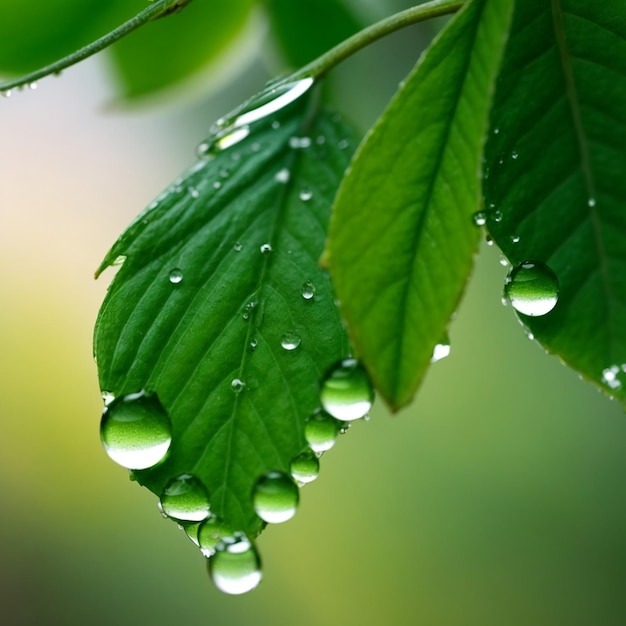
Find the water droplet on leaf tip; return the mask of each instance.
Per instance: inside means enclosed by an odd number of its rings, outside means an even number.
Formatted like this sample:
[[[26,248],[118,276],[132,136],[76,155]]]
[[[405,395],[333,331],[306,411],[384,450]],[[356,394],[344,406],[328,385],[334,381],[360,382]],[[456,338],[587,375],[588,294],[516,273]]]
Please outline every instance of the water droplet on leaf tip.
[[[289,332],[284,334],[281,338],[281,346],[284,350],[288,351],[292,351],[298,348],[301,344],[301,338],[297,333],[293,332]]]
[[[241,537],[237,541],[222,545],[208,561],[209,574],[216,587],[223,592],[232,595],[238,595],[246,593],[257,587],[262,578],[261,562],[257,551],[253,544],[245,537]]]
[[[449,355],[451,351],[451,347],[449,343],[442,343],[435,344],[432,355],[431,360],[431,364],[441,360],[445,358]]]
[[[492,237],[489,235],[488,234],[485,238],[485,241],[488,246],[493,246],[494,241]]]
[[[29,89],[34,91],[35,90],[38,88],[38,83],[36,82],[32,82],[28,85],[29,87]]]
[[[164,459],[169,449],[172,438],[171,425],[169,417],[155,395],[148,395],[142,392],[122,396],[109,402],[104,408],[100,428],[100,436],[105,450],[111,459],[125,468],[138,470],[152,467]]]
[[[168,517],[178,521],[184,521],[197,522],[202,521],[208,517],[210,513],[209,497],[206,489],[199,479],[191,474],[185,473],[170,479],[165,486],[160,498],[162,510]]]
[[[325,144],[326,140],[325,136],[322,135],[318,135],[316,138],[316,143],[317,145],[321,145]]]
[[[197,531],[198,546],[205,557],[210,557],[227,542],[231,543],[235,541],[234,534],[229,526],[227,526],[218,516],[211,516],[199,524]]]
[[[356,359],[350,358],[343,360],[331,369],[322,382],[320,396],[322,405],[327,413],[342,421],[350,421],[364,417],[370,411],[374,398],[374,394],[366,371]]]
[[[303,284],[301,292],[302,296],[305,300],[312,300],[314,296],[316,291],[315,287],[311,281],[307,281]]]
[[[179,268],[175,268],[170,271],[169,275],[169,279],[170,283],[175,284],[179,284],[182,282],[183,278],[183,273]]]
[[[529,316],[543,316],[553,310],[558,301],[559,286],[557,277],[551,269],[543,263],[532,261],[526,261],[512,269],[505,283],[505,297],[519,313]]]
[[[249,343],[249,351],[251,352],[255,351],[258,345],[258,341],[256,339],[252,339]]]
[[[12,93],[12,91],[11,89],[7,89],[0,92],[1,96],[7,98],[11,97]]]
[[[283,472],[271,471],[259,478],[253,490],[253,506],[256,513],[263,521],[276,524],[286,522],[296,514],[299,498],[299,490],[292,478]]]
[[[244,389],[246,387],[246,383],[242,380],[238,378],[234,378],[231,382],[231,387],[233,391],[237,394],[241,393]]]
[[[290,173],[288,169],[284,168],[283,168],[276,173],[275,178],[276,181],[282,184],[286,184],[290,179]]]

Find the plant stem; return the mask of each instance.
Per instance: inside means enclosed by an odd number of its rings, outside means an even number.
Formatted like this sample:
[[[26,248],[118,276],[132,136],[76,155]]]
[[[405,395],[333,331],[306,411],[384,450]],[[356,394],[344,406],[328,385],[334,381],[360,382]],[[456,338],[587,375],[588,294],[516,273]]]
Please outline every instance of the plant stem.
[[[464,5],[466,0],[434,0],[429,2],[410,8],[383,19],[353,35],[296,72],[291,78],[297,79],[307,77],[319,78],[354,53],[373,42],[393,32],[410,25],[436,17],[454,13]]]
[[[178,10],[187,4],[191,0],[156,0],[155,2],[115,29],[93,42],[65,57],[55,62],[17,79],[0,84],[0,92],[7,94],[12,89],[33,83],[49,75],[56,74],[69,67],[102,50],[144,24]]]

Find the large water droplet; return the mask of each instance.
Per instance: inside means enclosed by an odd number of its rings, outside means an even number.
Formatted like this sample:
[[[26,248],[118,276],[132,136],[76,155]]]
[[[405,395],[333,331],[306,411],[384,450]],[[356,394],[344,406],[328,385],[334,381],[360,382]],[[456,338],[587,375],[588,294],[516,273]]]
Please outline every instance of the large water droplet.
[[[505,283],[505,297],[519,313],[529,316],[541,316],[550,312],[557,304],[559,291],[558,280],[553,271],[543,263],[532,261],[526,261],[512,269]]]
[[[288,351],[292,351],[296,349],[300,346],[301,342],[301,338],[297,333],[293,332],[289,332],[284,334],[281,339],[281,347]]]
[[[306,450],[292,459],[290,466],[290,471],[293,478],[300,484],[305,484],[311,482],[316,479],[319,473],[319,457],[311,450]]]
[[[337,420],[323,411],[318,411],[308,418],[305,424],[304,434],[310,448],[315,452],[320,454],[332,448],[340,432],[342,423]]]
[[[218,589],[228,594],[237,595],[249,592],[258,585],[262,577],[260,558],[256,549],[250,540],[241,536],[239,539],[220,548],[208,561],[209,572],[212,580]]]
[[[295,515],[299,499],[299,491],[297,486],[289,476],[281,472],[273,471],[267,473],[258,480],[253,491],[253,506],[256,513],[261,519],[269,523],[282,523],[290,519]]]
[[[138,470],[152,467],[164,458],[170,446],[172,436],[169,417],[155,395],[150,396],[142,392],[124,396],[111,401],[104,409],[100,429],[100,434],[105,450],[111,459],[125,468]]]
[[[212,556],[221,545],[228,540],[232,541],[234,535],[230,527],[225,524],[219,517],[211,516],[201,523],[198,529],[197,534],[198,544],[204,556],[208,557]]]
[[[323,407],[332,416],[343,421],[349,421],[362,418],[370,411],[373,402],[374,396],[367,374],[364,369],[356,359],[350,358],[342,361],[331,370],[323,381],[320,396]]]
[[[205,520],[209,515],[210,511],[208,492],[198,478],[191,474],[182,474],[170,480],[166,485],[161,495],[160,502],[162,510],[167,516],[176,520],[196,522]]]

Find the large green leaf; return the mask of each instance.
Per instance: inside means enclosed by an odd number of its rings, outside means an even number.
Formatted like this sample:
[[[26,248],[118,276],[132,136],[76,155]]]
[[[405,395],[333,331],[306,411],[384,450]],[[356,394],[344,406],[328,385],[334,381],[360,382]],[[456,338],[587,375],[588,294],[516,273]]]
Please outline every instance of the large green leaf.
[[[347,339],[335,305],[329,279],[317,264],[324,244],[331,202],[350,155],[344,144],[350,132],[336,116],[317,112],[309,92],[281,110],[248,124],[260,111],[253,106],[226,131],[220,131],[204,158],[163,193],[124,233],[107,255],[99,271],[124,259],[104,302],[96,325],[95,345],[101,388],[117,398],[143,391],[155,407],[160,402],[172,423],[172,443],[167,457],[155,467],[134,472],[135,479],[159,495],[170,478],[190,472],[208,488],[212,512],[235,529],[254,535],[262,528],[251,501],[254,482],[269,471],[289,472],[290,461],[305,448],[304,423],[320,405],[320,382],[327,368],[348,354]]]
[[[557,275],[560,293],[555,309],[540,317],[519,316],[544,346],[586,377],[621,399],[626,398],[626,4],[621,0],[528,0],[518,3],[511,37],[498,83],[492,119],[493,129],[486,148],[487,164],[485,187],[489,231],[514,266],[527,261],[545,264]]]
[[[122,92],[127,97],[144,96],[173,85],[188,77],[219,55],[243,29],[255,0],[195,0],[176,13],[164,19],[160,19],[132,33],[114,45],[111,50],[122,86]]]
[[[334,285],[358,355],[363,358],[375,385],[394,410],[408,404],[430,363],[434,347],[444,336],[450,318],[458,304],[471,268],[479,234],[471,219],[480,202],[479,176],[483,142],[493,85],[506,36],[512,5],[510,1],[476,0],[467,4],[446,27],[417,65],[357,153],[337,197],[330,228],[329,259]]]
[[[43,3],[39,0],[1,0],[0,5],[0,72],[8,74],[19,74],[29,72],[54,61],[89,43],[131,17],[145,7],[143,0],[108,0],[104,2],[92,2],[88,0],[47,0]]]
[[[265,0],[273,32],[286,59],[295,67],[303,66],[365,26],[345,0],[300,0],[296,2],[292,0]]]

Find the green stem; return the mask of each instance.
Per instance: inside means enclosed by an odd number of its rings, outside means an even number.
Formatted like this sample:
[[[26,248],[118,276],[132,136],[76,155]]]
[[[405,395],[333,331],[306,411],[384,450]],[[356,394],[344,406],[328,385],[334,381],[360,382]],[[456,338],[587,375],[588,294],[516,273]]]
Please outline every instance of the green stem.
[[[308,76],[319,78],[354,53],[373,42],[389,34],[407,26],[436,17],[454,13],[462,7],[466,0],[435,0],[404,10],[380,21],[362,30],[333,48],[296,72],[291,78],[303,78]]]
[[[0,83],[0,92],[8,92],[12,89],[33,83],[49,75],[56,74],[102,50],[144,24],[178,10],[187,4],[191,0],[158,0],[132,18],[104,36],[67,56],[53,63],[12,81]]]

